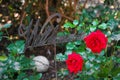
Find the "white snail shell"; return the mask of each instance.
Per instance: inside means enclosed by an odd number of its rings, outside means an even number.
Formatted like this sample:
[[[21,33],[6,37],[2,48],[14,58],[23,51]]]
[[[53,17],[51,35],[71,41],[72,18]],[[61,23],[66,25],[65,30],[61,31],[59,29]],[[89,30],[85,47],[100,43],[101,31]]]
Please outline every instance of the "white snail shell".
[[[35,63],[34,62],[35,66],[34,69],[36,69],[38,73],[39,72],[44,72],[48,70],[49,66],[49,62],[47,58],[43,56],[37,56],[33,58],[33,60]]]

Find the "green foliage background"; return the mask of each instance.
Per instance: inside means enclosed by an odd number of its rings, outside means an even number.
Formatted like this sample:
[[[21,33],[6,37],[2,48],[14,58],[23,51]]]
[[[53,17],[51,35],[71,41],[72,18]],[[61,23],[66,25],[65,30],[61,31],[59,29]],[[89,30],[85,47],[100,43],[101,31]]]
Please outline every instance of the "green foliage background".
[[[120,56],[119,58],[120,51],[119,53],[120,47],[120,35],[119,37],[120,31],[120,10],[118,0],[102,0],[105,2],[102,5],[98,4],[94,7],[95,6],[91,6],[87,8],[83,5],[87,3],[83,2],[84,3],[79,3],[78,4],[79,0],[76,0],[78,9],[75,9],[74,4],[73,6],[71,0],[49,0],[49,4],[48,8],[49,12],[50,15],[57,12],[61,14],[62,16],[62,20],[60,24],[60,32],[58,32],[58,36],[62,36],[72,34],[78,34],[82,32],[86,32],[86,35],[98,29],[102,30],[107,36],[108,38],[108,50],[105,50],[101,52],[99,56],[97,55],[93,55],[89,49],[85,47],[85,43],[81,40],[70,42],[67,43],[63,45],[65,47],[65,51],[64,53],[60,52],[56,54],[56,60],[59,62],[63,62],[67,59],[67,55],[74,51],[82,55],[85,61],[83,72],[78,74],[74,76],[74,80],[105,80],[112,80],[110,79],[116,80],[120,79]],[[43,25],[48,16],[47,15],[45,6],[46,4],[46,0],[25,0],[25,2],[22,2],[22,0],[0,0],[0,79],[7,80],[38,80],[42,77],[42,73],[36,73],[38,72],[32,70],[33,65],[34,67],[34,62],[32,61],[33,55],[29,58],[25,56],[24,51],[25,39],[20,37],[19,36],[17,31],[19,26],[21,22],[25,23],[26,28],[32,18],[36,21],[40,17],[40,21]],[[57,72],[60,79],[62,79],[70,75],[68,70],[66,68],[62,68]],[[20,69],[15,69],[15,67],[20,67]],[[33,74],[28,74],[29,70]],[[67,3],[68,4],[67,6],[63,5]],[[89,0],[84,0],[87,1]],[[110,8],[113,7],[115,8]]]

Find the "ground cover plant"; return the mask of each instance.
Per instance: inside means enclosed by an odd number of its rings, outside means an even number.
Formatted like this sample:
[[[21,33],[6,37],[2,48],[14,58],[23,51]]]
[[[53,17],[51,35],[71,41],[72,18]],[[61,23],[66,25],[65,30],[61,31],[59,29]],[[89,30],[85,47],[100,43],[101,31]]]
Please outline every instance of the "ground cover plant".
[[[94,0],[92,1],[86,0],[82,2],[82,0],[60,0],[62,1],[54,0],[27,0],[29,1],[22,0],[18,1],[6,0],[0,0],[0,56],[0,80],[119,80],[120,78],[120,19],[119,0],[100,0],[103,2],[97,5]],[[21,37],[18,35],[19,25],[23,22],[25,25],[25,29],[27,29],[30,22],[33,18],[35,24],[38,18],[40,21],[39,26],[43,25],[47,18],[55,13],[60,14],[62,18],[60,23],[57,23],[56,18],[50,21],[50,24],[48,24],[48,28],[51,24],[54,26],[59,25],[59,28],[56,34],[57,37],[62,37],[66,36],[71,37],[70,35],[79,35],[81,34],[85,36],[79,40],[73,37],[68,39],[74,39],[67,42],[42,46],[39,46],[34,48],[30,48],[25,50],[26,40],[26,36]],[[39,66],[39,64],[34,60],[35,56],[40,56],[40,55],[44,56],[49,61],[46,66],[45,60],[40,60],[43,65]],[[42,68],[45,66],[50,67],[43,72],[37,71],[38,69],[35,68],[36,65]],[[93,4],[89,4],[89,2],[94,2]]]
[[[57,59],[61,61],[66,61],[67,66],[68,70],[70,73],[74,74],[75,80],[100,80],[104,79],[108,80],[111,79],[115,80],[119,79],[119,68],[115,66],[118,64],[119,64],[119,59],[118,54],[120,53],[115,51],[118,50],[119,50],[119,39],[116,40],[112,38],[114,36],[120,33],[119,32],[117,25],[119,24],[119,19],[115,19],[115,15],[114,10],[112,15],[112,13],[108,14],[106,14],[106,8],[103,8],[104,11],[97,17],[96,16],[93,11],[85,10],[83,10],[79,20],[75,20],[72,22],[66,22],[64,25],[66,31],[65,32],[61,32],[61,35],[64,35],[64,33],[67,33],[68,36],[70,32],[68,29],[73,29],[77,32],[74,33],[77,34],[80,32],[85,32],[86,34],[86,35],[83,40],[74,41],[72,42],[68,42],[66,45],[66,50],[64,54],[59,53],[58,55],[57,53]],[[115,23],[114,28],[111,24],[111,20]],[[105,17],[103,18],[102,13]],[[96,9],[98,8],[94,8],[94,10]],[[111,17],[113,14],[113,18]],[[106,16],[107,18],[106,20],[105,18]],[[97,6],[100,7],[102,6]],[[103,20],[98,20],[101,19]],[[90,13],[91,11],[91,15]],[[110,50],[111,49],[113,50]],[[79,74],[76,74],[77,73]]]

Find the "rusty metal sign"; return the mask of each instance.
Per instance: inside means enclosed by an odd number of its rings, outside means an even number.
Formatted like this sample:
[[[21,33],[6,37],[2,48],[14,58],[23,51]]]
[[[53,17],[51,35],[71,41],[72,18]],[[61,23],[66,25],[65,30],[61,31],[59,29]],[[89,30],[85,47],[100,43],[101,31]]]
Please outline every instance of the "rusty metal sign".
[[[61,15],[58,13],[56,13],[54,14],[49,17],[48,18],[44,24],[42,25],[44,26],[40,26],[40,20],[38,19],[35,23],[34,25],[33,21],[32,19],[30,23],[27,27],[23,24],[20,24],[19,28],[18,29],[18,34],[21,36],[26,38],[25,49],[26,50],[28,48],[32,48],[42,46],[54,44],[63,43],[72,41],[79,40],[83,39],[84,35],[84,33],[78,34],[79,35],[72,34],[65,36],[57,36],[57,32],[58,32],[59,25],[54,26],[51,22],[51,21],[54,17],[56,19],[55,17],[57,17],[57,20],[58,24],[61,20]]]

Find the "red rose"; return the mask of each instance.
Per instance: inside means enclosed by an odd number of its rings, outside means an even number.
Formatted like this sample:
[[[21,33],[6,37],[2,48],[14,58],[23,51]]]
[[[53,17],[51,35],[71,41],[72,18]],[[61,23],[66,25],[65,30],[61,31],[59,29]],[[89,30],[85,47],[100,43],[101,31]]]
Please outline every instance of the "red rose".
[[[106,38],[104,33],[103,33],[99,30],[95,31],[97,32],[92,32],[87,36],[84,38],[84,40],[86,44],[87,47],[90,48],[92,52],[96,53],[100,53],[102,50],[106,48],[107,42],[108,41],[107,38]]]
[[[75,73],[75,75],[78,71],[82,71],[83,63],[83,59],[80,54],[78,54],[74,52],[71,53],[73,54],[68,55],[68,59],[66,60],[66,64],[68,69],[71,73]]]

